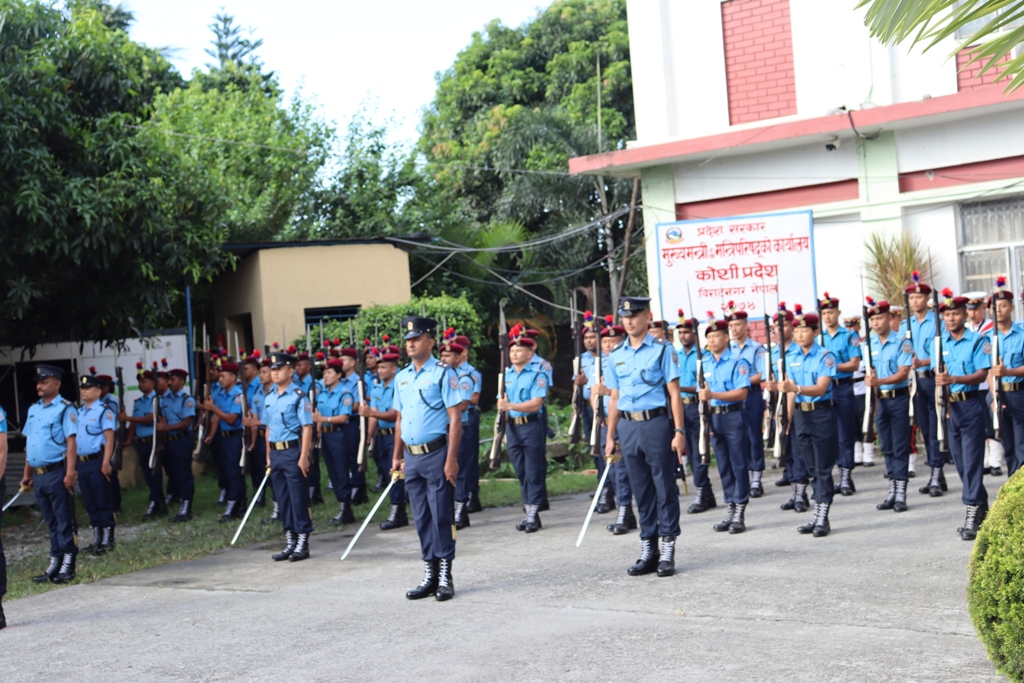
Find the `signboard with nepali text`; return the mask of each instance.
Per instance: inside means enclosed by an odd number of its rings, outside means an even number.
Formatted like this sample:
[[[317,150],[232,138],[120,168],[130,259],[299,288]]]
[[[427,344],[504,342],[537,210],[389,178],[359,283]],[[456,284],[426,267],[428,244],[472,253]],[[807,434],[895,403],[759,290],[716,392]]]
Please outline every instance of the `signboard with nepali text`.
[[[709,310],[719,319],[730,300],[736,309],[746,311],[750,317],[760,319],[766,306],[769,314],[777,312],[779,295],[791,311],[797,301],[809,312],[814,310],[816,297],[813,249],[813,222],[811,210],[708,219],[699,219],[657,224],[656,229],[660,298],[663,317],[675,321],[678,309],[683,309],[686,316],[706,320]],[[694,310],[690,310],[688,288]]]

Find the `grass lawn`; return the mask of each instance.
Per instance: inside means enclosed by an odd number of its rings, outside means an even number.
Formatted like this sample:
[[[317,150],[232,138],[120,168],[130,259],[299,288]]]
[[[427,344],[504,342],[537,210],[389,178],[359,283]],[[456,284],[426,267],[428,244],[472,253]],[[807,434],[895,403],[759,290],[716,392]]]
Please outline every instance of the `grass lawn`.
[[[79,554],[76,583],[92,581],[177,561],[193,559],[227,547],[240,522],[218,523],[223,508],[217,506],[218,489],[215,475],[208,474],[197,479],[194,505],[195,519],[183,524],[169,523],[169,516],[145,523],[140,521],[148,503],[148,492],[144,489],[125,489],[116,535],[117,548],[101,558]],[[3,517],[3,537],[8,563],[8,600],[60,588],[51,584],[33,584],[30,579],[46,567],[49,549],[48,532],[38,511],[33,508],[11,508]],[[236,545],[241,546],[269,542],[278,543],[284,538],[279,524],[262,524],[261,520],[270,514],[272,504],[268,501],[267,508],[255,508]],[[518,481],[502,478],[489,478],[485,475],[481,480],[481,501],[486,508],[519,504],[520,498]],[[552,467],[548,479],[549,496],[553,496],[590,490],[596,487],[595,477],[577,472],[564,472]],[[314,534],[340,529],[328,525],[328,520],[338,512],[333,493],[324,488],[326,504],[313,507]],[[92,543],[92,530],[79,496],[75,498],[80,527],[79,547]],[[355,508],[356,518],[360,524],[372,506],[372,502]],[[375,517],[375,522],[384,521],[390,508],[385,502]],[[371,486],[377,477],[372,461],[368,466],[367,479]],[[321,463],[321,482],[325,488],[328,480],[325,466]],[[8,485],[9,495],[13,495],[12,487]],[[374,502],[378,495],[370,493]]]

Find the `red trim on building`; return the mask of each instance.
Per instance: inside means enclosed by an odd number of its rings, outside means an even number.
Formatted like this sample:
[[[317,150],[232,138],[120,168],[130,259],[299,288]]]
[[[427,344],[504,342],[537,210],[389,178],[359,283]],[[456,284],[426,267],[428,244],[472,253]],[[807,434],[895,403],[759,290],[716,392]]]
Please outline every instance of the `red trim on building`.
[[[703,137],[628,148],[623,150],[569,159],[570,173],[598,173],[626,167],[638,168],[673,163],[687,157],[815,136],[846,134],[850,132],[849,120],[845,113],[786,122],[734,131]],[[955,94],[856,111],[853,115],[854,122],[860,131],[884,125],[1010,103],[1024,100],[1024,87],[1006,95],[998,88],[976,88]]]
[[[964,49],[956,54],[957,80],[958,91],[962,92],[985,87],[1000,82],[1000,88],[1010,81],[1008,77],[1003,77],[1003,70],[997,67],[989,70],[979,78],[979,74],[987,60],[979,61],[967,66],[974,54],[974,50]],[[997,64],[1008,63],[1012,59],[1012,54],[1006,54]]]
[[[859,199],[859,182],[855,178],[836,182],[697,202],[676,205],[676,220],[710,218],[768,212],[804,206]]]
[[[721,4],[724,52],[730,123],[734,125],[796,114],[795,78],[789,0],[728,0]]]
[[[999,159],[915,172],[899,174],[899,187],[901,193],[911,192],[984,182],[988,181],[1024,177],[1024,156]]]

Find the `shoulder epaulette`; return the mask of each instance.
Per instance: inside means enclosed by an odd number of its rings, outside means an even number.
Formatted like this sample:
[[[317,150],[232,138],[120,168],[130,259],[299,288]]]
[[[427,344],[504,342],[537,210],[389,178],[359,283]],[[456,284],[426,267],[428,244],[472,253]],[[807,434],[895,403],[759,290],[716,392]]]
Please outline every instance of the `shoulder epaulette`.
[[[446,363],[444,361],[438,360],[437,365],[443,368],[449,368],[450,366]]]
[[[612,351],[619,350],[617,349],[622,348],[625,343],[625,340],[624,340],[620,342],[614,347],[613,347]]]

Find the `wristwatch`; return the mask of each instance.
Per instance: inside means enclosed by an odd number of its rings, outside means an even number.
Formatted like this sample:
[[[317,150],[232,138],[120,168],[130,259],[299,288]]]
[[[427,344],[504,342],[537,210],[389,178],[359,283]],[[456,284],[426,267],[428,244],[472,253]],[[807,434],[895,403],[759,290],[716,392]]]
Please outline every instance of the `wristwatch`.
[[[675,428],[674,431],[675,433],[684,434],[685,436],[685,430],[682,428]]]

